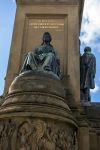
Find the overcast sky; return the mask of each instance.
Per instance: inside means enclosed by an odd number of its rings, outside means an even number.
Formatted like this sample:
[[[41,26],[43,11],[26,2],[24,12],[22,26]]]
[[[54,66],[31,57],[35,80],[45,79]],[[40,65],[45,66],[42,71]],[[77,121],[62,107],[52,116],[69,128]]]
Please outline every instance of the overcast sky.
[[[81,44],[80,50],[82,55],[85,46],[90,46],[92,49],[92,51],[96,57],[97,61],[97,67],[96,80],[95,78],[96,85],[95,89],[91,91],[92,97],[92,101],[95,101],[100,102],[100,64],[99,66],[100,62],[100,0],[85,0],[84,10],[83,14],[83,18],[81,30],[80,36]],[[4,77],[6,76],[6,72],[8,60],[10,47],[11,43],[11,40],[13,29],[14,20],[16,8],[15,0],[1,0],[0,3],[0,95],[2,95],[4,86]]]

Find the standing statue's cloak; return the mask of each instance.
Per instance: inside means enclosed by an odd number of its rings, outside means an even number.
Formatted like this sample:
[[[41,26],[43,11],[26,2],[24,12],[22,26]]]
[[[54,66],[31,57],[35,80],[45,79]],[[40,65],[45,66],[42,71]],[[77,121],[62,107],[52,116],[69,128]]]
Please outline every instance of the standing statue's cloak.
[[[88,53],[86,52],[81,56],[80,61],[80,88],[83,89],[87,88],[92,89],[96,88],[95,87],[95,84],[94,80],[96,72],[96,60],[95,56],[91,53]]]

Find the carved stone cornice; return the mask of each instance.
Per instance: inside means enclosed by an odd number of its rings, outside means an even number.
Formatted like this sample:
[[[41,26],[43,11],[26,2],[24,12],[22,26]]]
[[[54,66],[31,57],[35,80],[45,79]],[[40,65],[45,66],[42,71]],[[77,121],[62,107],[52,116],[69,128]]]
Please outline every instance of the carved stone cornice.
[[[47,4],[52,3],[50,4],[55,3],[65,3],[71,5],[80,4],[80,0],[21,0],[16,0],[16,3],[19,4],[36,4],[34,3],[41,4]],[[81,0],[81,1],[85,1],[83,0]]]
[[[81,29],[82,14],[83,15],[84,1],[86,0],[16,0],[16,4],[19,5],[62,5],[60,4],[65,5],[74,5],[72,6],[76,5],[79,6],[79,25]]]

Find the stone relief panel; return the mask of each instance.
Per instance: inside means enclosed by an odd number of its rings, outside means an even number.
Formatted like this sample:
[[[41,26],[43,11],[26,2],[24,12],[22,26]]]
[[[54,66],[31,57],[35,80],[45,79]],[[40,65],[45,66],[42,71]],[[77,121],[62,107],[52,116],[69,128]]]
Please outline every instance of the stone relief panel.
[[[12,140],[14,133],[16,129],[16,125],[13,121],[12,123],[12,120],[8,119],[10,120],[5,120],[0,122],[0,150],[12,150],[13,146],[12,144]]]
[[[76,133],[74,130],[74,129],[67,125],[59,123],[51,122],[47,120],[46,121],[37,119],[30,119],[26,120],[20,119],[22,120],[13,120],[15,121],[9,120],[5,120],[0,122],[0,150],[78,150],[76,139]]]

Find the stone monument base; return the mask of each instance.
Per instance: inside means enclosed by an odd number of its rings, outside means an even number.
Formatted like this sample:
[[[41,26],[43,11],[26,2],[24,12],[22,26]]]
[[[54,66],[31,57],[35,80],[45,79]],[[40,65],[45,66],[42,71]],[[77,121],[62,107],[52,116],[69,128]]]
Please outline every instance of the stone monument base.
[[[67,104],[65,97],[65,91],[64,87],[58,77],[54,76],[52,73],[48,73],[39,71],[29,71],[22,74],[15,78],[9,89],[9,93],[1,107],[0,112],[0,138],[1,136],[0,150],[56,150],[74,150],[77,145],[77,141],[76,134],[77,126],[76,121],[72,115],[71,111]]]

